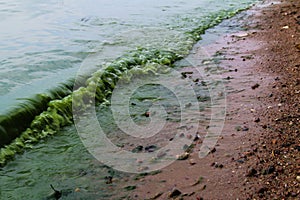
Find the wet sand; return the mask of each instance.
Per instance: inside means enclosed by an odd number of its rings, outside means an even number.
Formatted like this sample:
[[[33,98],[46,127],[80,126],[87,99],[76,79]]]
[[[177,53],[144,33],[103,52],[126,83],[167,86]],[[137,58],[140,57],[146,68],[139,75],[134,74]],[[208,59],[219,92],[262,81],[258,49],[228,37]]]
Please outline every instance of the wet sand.
[[[300,36],[300,2],[296,0],[288,0],[280,2],[265,1],[263,6],[255,6],[246,13],[242,18],[238,16],[233,19],[244,31],[222,35],[216,42],[206,46],[201,46],[211,55],[218,55],[221,61],[219,65],[226,89],[226,121],[221,135],[214,150],[202,160],[197,157],[202,140],[200,139],[195,142],[195,147],[186,160],[177,161],[165,168],[159,173],[142,177],[137,180],[128,180],[127,185],[133,185],[137,187],[128,194],[128,199],[245,199],[300,199],[300,185],[300,141],[299,136],[300,122]],[[186,67],[182,71],[190,69]]]

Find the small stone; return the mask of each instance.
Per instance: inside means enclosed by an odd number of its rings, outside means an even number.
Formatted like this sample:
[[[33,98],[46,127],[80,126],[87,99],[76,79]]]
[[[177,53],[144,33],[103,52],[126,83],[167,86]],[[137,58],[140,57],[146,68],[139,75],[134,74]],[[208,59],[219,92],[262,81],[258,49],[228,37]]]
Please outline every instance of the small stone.
[[[107,176],[105,177],[106,183],[107,184],[111,184],[112,182],[113,177],[111,176]]]
[[[247,172],[246,176],[248,177],[252,177],[256,175],[257,174],[257,170],[253,168],[252,168]]]
[[[300,176],[297,176],[296,179],[299,183],[300,181]]]
[[[148,111],[144,113],[146,114],[145,115],[146,117],[150,117],[150,112]]]
[[[255,122],[257,123],[260,122],[260,118],[255,118],[254,121]]]
[[[174,198],[177,197],[182,194],[181,191],[177,190],[179,189],[174,188],[173,189],[169,195],[170,198]]]
[[[194,141],[196,141],[200,139],[202,137],[198,134],[196,134],[193,140]]]
[[[150,145],[145,147],[145,151],[150,152],[154,152],[157,148],[157,146],[155,145]]]
[[[209,152],[211,153],[215,153],[216,152],[216,148],[214,148]]]
[[[143,150],[143,146],[140,145],[138,146],[133,149],[132,150],[133,153],[138,153],[142,151]]]
[[[189,159],[189,164],[191,165],[195,165],[196,163],[197,162],[193,159]]]
[[[73,191],[77,192],[80,192],[80,188],[77,188]]]
[[[260,86],[257,82],[256,84],[251,87],[253,90],[254,90]]]
[[[245,125],[242,129],[242,131],[248,131],[250,129],[246,126]]]
[[[275,166],[272,165],[270,166],[265,170],[263,172],[264,175],[270,174],[274,172],[275,170]]]
[[[291,193],[291,197],[297,197],[299,195],[297,193],[293,192]]]
[[[177,160],[185,160],[189,157],[189,153],[185,152],[184,153],[180,155],[176,155]]]
[[[235,129],[237,131],[241,131],[242,129],[242,127],[240,126],[236,126]]]
[[[263,187],[261,187],[258,191],[259,194],[262,194],[266,192],[267,190],[267,188]]]
[[[238,160],[235,161],[242,164],[245,162],[245,159],[240,159]]]

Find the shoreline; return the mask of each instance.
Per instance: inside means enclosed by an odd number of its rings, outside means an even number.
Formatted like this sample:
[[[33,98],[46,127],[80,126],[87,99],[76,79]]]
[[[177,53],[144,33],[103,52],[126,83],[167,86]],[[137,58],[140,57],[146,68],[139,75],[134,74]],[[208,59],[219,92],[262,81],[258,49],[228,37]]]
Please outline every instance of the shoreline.
[[[129,193],[128,199],[166,199],[170,198],[185,199],[255,199],[300,198],[299,183],[296,179],[300,172],[299,147],[299,106],[299,87],[300,83],[299,74],[299,55],[296,42],[300,44],[299,37],[299,24],[297,29],[297,20],[293,21],[295,16],[300,14],[295,11],[300,4],[295,1],[272,4],[272,1],[265,1],[262,5],[255,6],[246,12],[248,17],[241,19],[240,15],[229,20],[239,24],[245,31],[223,35],[214,43],[203,48],[211,55],[218,53],[221,58],[220,66],[223,72],[221,76],[226,80],[225,85],[227,93],[227,114],[224,128],[214,152],[202,159],[197,158],[198,144],[187,160],[177,161],[154,175],[149,175],[135,181],[130,181],[126,185],[131,184],[137,187]],[[290,134],[282,136],[279,130],[287,127]],[[292,120],[288,125],[278,123],[282,118]],[[286,141],[293,139],[294,143],[286,145]],[[291,112],[291,106],[298,108]],[[291,73],[285,73],[288,68]],[[287,114],[294,113],[292,117]],[[196,142],[201,146],[201,141]],[[282,63],[285,67],[279,67]],[[171,196],[177,192],[178,195]],[[285,167],[284,163],[288,163]],[[176,190],[180,191],[180,195]]]

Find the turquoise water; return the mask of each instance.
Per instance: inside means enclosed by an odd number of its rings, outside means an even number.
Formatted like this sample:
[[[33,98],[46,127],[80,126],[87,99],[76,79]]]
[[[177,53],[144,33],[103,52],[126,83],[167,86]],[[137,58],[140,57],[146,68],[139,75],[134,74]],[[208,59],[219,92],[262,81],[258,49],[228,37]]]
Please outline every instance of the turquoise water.
[[[205,21],[205,17],[222,10],[244,8],[254,0],[224,0],[217,1],[201,0],[181,1],[169,0],[162,2],[157,0],[147,1],[136,0],[130,1],[117,0],[113,1],[96,0],[82,1],[69,0],[63,1],[56,0],[44,2],[31,0],[19,1],[9,1],[0,1],[0,53],[0,115],[8,112],[13,106],[22,101],[20,98],[30,97],[34,94],[41,93],[76,75],[83,62],[88,69],[93,70],[100,68],[104,64],[112,61],[126,52],[138,46],[145,47],[167,48],[172,49],[172,45],[176,46],[179,41],[170,39],[167,34],[175,31],[182,34],[199,26],[199,21]],[[54,136],[49,137],[35,145],[6,166],[0,169],[0,199],[45,199],[51,192],[50,183],[56,188],[64,191],[65,196],[61,199],[105,199],[117,192],[113,188],[107,185],[104,178],[112,173],[108,168],[102,165],[87,152],[76,133],[75,127],[71,126],[60,131]],[[121,179],[125,174],[119,174],[115,176]],[[107,124],[108,129],[112,128],[115,124]],[[109,116],[109,112],[97,112],[103,113]],[[101,114],[98,118],[106,118]],[[81,190],[75,193],[76,188]]]

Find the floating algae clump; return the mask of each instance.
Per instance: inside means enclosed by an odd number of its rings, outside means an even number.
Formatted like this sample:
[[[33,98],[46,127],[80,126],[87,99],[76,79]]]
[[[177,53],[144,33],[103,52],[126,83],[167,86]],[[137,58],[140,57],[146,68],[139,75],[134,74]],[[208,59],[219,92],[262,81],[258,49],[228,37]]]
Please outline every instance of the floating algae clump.
[[[73,118],[72,104],[79,112],[83,111],[94,103],[109,103],[108,100],[117,82],[121,78],[128,81],[136,74],[142,74],[155,73],[162,65],[170,67],[178,60],[187,55],[195,42],[201,39],[200,35],[205,33],[205,30],[219,24],[222,20],[230,18],[244,9],[223,11],[211,15],[199,22],[199,27],[185,33],[183,37],[178,41],[176,46],[166,50],[162,50],[145,48],[139,48],[128,53],[117,59],[107,66],[94,73],[88,78],[82,78],[79,82],[77,78],[72,93],[72,86],[74,82],[65,84],[58,89],[50,92],[50,95],[39,95],[33,100],[29,100],[30,103],[25,104],[19,108],[15,109],[9,116],[0,116],[0,145],[4,146],[0,152],[0,166],[4,166],[8,160],[13,159],[16,153],[21,153],[27,148],[31,148],[33,144],[46,137],[55,133],[64,126],[72,124]]]

